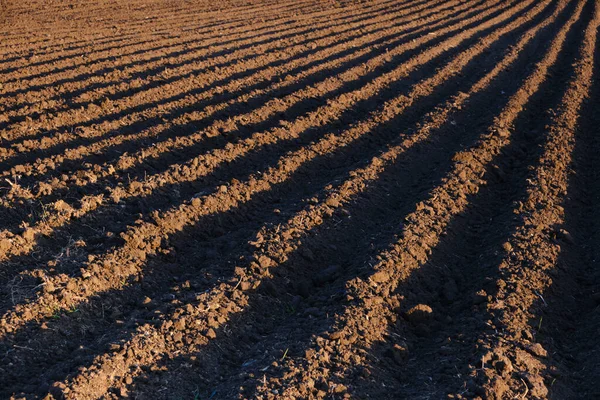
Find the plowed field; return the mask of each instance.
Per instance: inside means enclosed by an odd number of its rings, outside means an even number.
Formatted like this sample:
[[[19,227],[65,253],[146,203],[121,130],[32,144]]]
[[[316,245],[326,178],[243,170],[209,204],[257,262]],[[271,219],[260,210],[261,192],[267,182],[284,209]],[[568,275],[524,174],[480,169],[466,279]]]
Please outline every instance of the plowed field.
[[[57,399],[322,399],[592,399],[600,397],[600,0],[216,0],[3,0],[0,11],[0,398]]]

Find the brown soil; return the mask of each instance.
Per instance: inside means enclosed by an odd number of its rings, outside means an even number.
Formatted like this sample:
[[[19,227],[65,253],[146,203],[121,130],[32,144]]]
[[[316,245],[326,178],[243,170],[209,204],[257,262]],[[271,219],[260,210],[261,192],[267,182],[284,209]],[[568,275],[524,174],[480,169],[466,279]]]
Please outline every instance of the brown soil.
[[[600,247],[600,138],[600,3],[595,0],[310,0],[280,2],[269,0],[118,0],[0,1],[0,398],[271,399],[405,399],[590,399],[600,397]]]

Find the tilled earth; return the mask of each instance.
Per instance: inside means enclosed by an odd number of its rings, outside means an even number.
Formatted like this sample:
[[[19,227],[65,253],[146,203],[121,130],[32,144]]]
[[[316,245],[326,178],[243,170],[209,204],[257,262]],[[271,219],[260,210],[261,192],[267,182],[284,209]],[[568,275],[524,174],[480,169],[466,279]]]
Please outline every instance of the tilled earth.
[[[600,399],[600,45],[600,2],[596,0],[304,0],[283,2],[268,0],[3,0],[0,9],[0,397],[19,399],[236,399],[368,399]]]

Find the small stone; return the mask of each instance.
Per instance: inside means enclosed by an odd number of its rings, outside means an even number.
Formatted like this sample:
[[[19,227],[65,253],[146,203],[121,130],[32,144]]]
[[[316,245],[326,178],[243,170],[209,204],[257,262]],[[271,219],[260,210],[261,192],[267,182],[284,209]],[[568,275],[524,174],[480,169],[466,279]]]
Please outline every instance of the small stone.
[[[425,323],[431,320],[432,315],[433,311],[431,307],[427,305],[423,304],[418,304],[409,310],[405,315],[407,320],[415,324]]]

